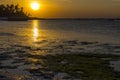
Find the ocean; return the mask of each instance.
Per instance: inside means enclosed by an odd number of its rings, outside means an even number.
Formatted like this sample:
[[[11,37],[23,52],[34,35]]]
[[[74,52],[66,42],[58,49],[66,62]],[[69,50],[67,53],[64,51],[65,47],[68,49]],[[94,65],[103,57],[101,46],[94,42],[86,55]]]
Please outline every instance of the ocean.
[[[53,80],[44,78],[46,76],[35,76],[38,75],[37,69],[41,69],[42,64],[41,66],[42,61],[41,57],[38,56],[43,55],[64,54],[109,54],[120,55],[120,20],[31,20],[27,21],[0,21],[0,62],[1,66],[0,67],[0,71],[3,75],[4,74],[9,77],[15,78],[15,80],[19,78],[21,79],[19,80]],[[45,69],[45,73],[49,71]],[[38,61],[40,61],[40,64],[37,64]],[[1,80],[3,78],[1,77],[0,77]],[[71,79],[69,80],[73,80],[75,79]],[[33,68],[33,71],[29,71],[32,70]],[[47,63],[42,63],[45,64]],[[25,79],[28,78],[30,79]],[[7,80],[9,79],[4,79]]]
[[[12,22],[6,21],[0,21],[0,45],[15,44],[20,44],[18,43],[27,44],[31,44],[38,41],[43,40],[49,40],[54,39],[61,40],[65,39],[66,40],[72,40],[89,41],[95,41],[102,42],[119,44],[120,42],[120,20],[113,21],[109,20],[32,20],[30,21],[25,21],[27,22],[21,21],[22,22],[10,21]]]

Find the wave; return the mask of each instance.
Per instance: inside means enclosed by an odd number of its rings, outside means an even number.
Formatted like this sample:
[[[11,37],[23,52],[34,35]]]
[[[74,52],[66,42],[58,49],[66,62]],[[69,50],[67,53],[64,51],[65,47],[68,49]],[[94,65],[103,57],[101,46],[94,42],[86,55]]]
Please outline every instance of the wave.
[[[0,36],[17,36],[15,34],[11,33],[6,33],[0,32]]]

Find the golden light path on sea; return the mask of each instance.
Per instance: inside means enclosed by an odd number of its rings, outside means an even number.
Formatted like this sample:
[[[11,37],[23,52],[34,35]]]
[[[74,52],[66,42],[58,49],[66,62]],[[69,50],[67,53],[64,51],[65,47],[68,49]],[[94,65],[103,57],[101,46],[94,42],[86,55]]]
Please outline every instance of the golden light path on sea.
[[[40,36],[39,31],[39,22],[37,20],[33,20],[33,38],[34,42],[38,41],[38,37]]]

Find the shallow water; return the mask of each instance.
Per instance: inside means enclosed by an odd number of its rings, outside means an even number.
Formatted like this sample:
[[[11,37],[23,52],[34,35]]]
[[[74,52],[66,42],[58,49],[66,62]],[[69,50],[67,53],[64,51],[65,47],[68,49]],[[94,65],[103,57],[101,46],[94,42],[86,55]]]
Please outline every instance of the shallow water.
[[[110,61],[110,67],[114,68],[115,71],[119,71],[120,73],[120,61]]]
[[[27,69],[42,69],[45,67],[40,64],[37,63],[42,62],[42,59],[38,59],[39,55],[56,54],[73,54],[86,53],[105,54],[115,54],[120,55],[120,21],[116,21],[98,20],[32,20],[30,21],[22,22],[11,21],[13,22],[1,21],[0,22],[0,64],[1,64],[0,68],[1,73],[3,73],[13,77],[16,79],[19,77],[22,80],[29,77],[29,80],[40,79],[44,80],[45,74],[43,77],[42,73],[40,77],[36,77],[37,73],[38,72],[34,72],[35,74],[36,75],[32,75]],[[47,70],[46,69],[45,73],[49,73],[51,71]],[[54,76],[56,75],[55,73]]]
[[[3,45],[7,43],[12,44],[18,43],[28,44],[32,44],[34,42],[44,39],[44,40],[53,39],[63,39],[72,40],[89,41],[109,42],[116,43],[120,43],[119,41],[120,39],[120,21],[116,21],[98,20],[30,20],[32,21],[20,22],[14,22],[0,21],[0,43],[5,43],[1,45]]]

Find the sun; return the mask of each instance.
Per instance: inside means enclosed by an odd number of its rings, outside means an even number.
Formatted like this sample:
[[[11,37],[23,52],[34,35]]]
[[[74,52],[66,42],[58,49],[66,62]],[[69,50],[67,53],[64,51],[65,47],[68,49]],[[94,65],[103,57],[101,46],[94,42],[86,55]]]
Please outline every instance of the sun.
[[[36,2],[32,2],[31,4],[31,8],[34,10],[38,10],[40,8],[40,4]]]

